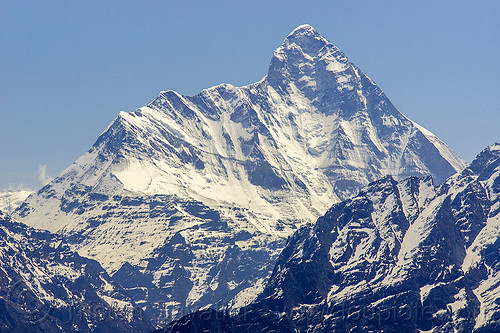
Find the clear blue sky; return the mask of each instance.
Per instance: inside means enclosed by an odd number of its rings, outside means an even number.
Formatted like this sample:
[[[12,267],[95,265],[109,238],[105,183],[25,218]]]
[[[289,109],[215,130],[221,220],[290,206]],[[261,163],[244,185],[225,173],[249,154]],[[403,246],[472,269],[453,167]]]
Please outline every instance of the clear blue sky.
[[[35,188],[39,187],[38,173],[39,165],[46,165],[48,174],[54,177],[89,148],[98,136],[121,110],[132,111],[154,99],[159,91],[172,89],[191,96],[206,87],[225,82],[240,86],[254,82],[265,75],[273,51],[293,28],[304,23],[310,23],[324,36],[342,49],[353,62],[375,80],[401,112],[436,134],[466,160],[470,160],[486,146],[500,139],[500,1],[197,1],[0,1],[0,189],[21,184]]]

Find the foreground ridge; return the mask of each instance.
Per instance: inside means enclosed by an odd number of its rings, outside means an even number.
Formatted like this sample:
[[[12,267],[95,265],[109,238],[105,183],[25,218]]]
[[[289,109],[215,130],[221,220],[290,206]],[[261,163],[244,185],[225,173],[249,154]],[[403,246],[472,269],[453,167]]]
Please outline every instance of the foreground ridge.
[[[115,283],[96,261],[84,258],[71,251],[59,236],[43,231],[33,229],[14,221],[8,215],[0,212],[0,332],[68,332],[72,331],[117,332],[148,332],[152,329],[141,308],[134,304],[121,287]]]
[[[223,84],[205,90],[194,96],[185,96],[173,91],[163,91],[149,104],[132,113],[121,112],[88,151],[45,187],[31,196],[12,214],[15,218],[31,226],[59,233],[82,255],[98,260],[109,273],[128,289],[135,301],[145,305],[147,313],[160,325],[195,309],[213,304],[230,304],[235,309],[249,303],[261,291],[288,236],[302,226],[311,223],[326,211],[331,204],[356,194],[362,186],[387,175],[400,179],[410,176],[432,176],[439,183],[466,166],[464,162],[433,134],[414,123],[396,109],[378,86],[337,48],[307,24],[294,30],[273,53],[267,75],[259,82],[241,88]]]
[[[391,177],[383,178],[364,187],[357,196],[334,205],[311,227],[304,227],[293,235],[282,252],[268,283],[255,302],[230,315],[210,309],[201,311],[182,318],[166,328],[162,332],[195,332],[197,328],[216,328],[220,332],[350,332],[355,331],[400,332],[498,332],[500,328],[500,199],[500,144],[496,144],[482,151],[467,169],[451,177],[440,187],[433,186],[431,178],[410,178],[397,182]]]

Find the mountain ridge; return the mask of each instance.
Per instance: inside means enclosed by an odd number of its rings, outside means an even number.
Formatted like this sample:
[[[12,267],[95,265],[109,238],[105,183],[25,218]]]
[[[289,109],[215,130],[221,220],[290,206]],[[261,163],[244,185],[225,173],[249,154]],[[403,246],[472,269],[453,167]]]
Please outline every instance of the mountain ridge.
[[[213,309],[199,310],[172,323],[161,332],[193,332],[200,328],[214,328],[221,332],[332,332],[373,331],[396,332],[496,332],[500,327],[500,258],[498,250],[500,242],[499,222],[500,144],[495,144],[482,151],[466,170],[450,177],[442,186],[434,187],[431,178],[410,178],[397,182],[389,176],[376,181],[361,190],[358,195],[334,205],[312,226],[305,226],[289,239],[263,292],[249,305],[231,313],[218,312]]]
[[[465,166],[465,162],[431,133],[418,126],[397,110],[371,79],[347,59],[341,51],[308,26],[301,26],[289,35],[273,54],[267,76],[256,83],[242,87],[225,84],[205,89],[195,96],[185,96],[173,91],[163,91],[148,105],[130,113],[121,112],[99,137],[91,148],[50,183],[28,199],[14,213],[15,218],[31,226],[62,234],[81,255],[98,260],[110,274],[132,272],[148,286],[154,285],[155,298],[148,301],[148,308],[166,312],[171,318],[196,308],[211,304],[229,302],[236,307],[246,304],[261,290],[287,237],[304,224],[311,223],[325,212],[331,204],[356,193],[363,185],[390,174],[397,178],[433,175],[438,183]],[[238,266],[251,263],[244,276],[238,272]],[[232,271],[224,273],[220,261],[224,258]],[[184,254],[180,259],[173,256],[179,251]]]
[[[141,309],[128,298],[121,286],[115,283],[96,261],[81,257],[69,249],[60,236],[44,231],[33,229],[12,220],[10,216],[0,211],[0,286],[0,331],[45,332],[89,331],[96,332],[148,332],[153,328],[145,318]]]

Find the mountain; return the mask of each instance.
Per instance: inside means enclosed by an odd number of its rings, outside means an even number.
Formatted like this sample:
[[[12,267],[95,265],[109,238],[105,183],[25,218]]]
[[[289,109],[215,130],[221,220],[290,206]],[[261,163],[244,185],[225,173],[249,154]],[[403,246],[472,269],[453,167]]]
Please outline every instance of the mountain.
[[[123,289],[111,280],[109,276],[96,261],[84,258],[71,251],[59,236],[43,231],[36,230],[14,221],[7,215],[0,211],[0,332],[67,332],[71,331],[94,332],[149,332],[152,328],[143,315],[143,310],[126,297]]]
[[[241,88],[224,84],[207,89],[194,96],[185,96],[173,91],[164,91],[148,105],[130,113],[121,112],[86,153],[15,211],[14,217],[31,226],[59,233],[83,256],[95,259],[123,285],[128,285],[136,301],[145,301],[152,317],[167,321],[199,307],[230,302],[235,307],[248,304],[262,288],[287,237],[302,225],[311,223],[331,205],[356,193],[363,185],[387,175],[399,178],[431,175],[440,183],[466,165],[456,154],[435,136],[400,113],[371,79],[347,59],[345,55],[308,25],[302,25],[294,30],[274,52],[267,75],[259,82]]]
[[[232,315],[210,309],[191,314],[170,325],[163,332],[194,332],[200,327],[222,332],[500,332],[500,144],[496,144],[482,151],[467,169],[449,178],[442,186],[434,187],[431,177],[423,178],[411,177],[398,182],[389,176],[368,185],[352,198],[334,205],[311,227],[303,227],[289,239],[264,290],[255,302]]]
[[[24,202],[24,201],[29,195],[34,192],[30,190],[16,189],[18,190],[10,189],[3,192],[0,192],[0,210],[5,212],[9,214],[13,211]]]

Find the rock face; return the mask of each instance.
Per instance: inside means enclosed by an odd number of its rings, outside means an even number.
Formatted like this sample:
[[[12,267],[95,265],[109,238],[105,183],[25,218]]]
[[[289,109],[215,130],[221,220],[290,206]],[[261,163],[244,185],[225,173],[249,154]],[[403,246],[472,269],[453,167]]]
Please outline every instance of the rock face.
[[[205,326],[220,327],[221,332],[410,332],[500,332],[500,143],[482,151],[467,169],[451,177],[440,187],[435,188],[430,178],[421,179],[413,177],[397,182],[389,176],[364,187],[357,196],[332,206],[313,226],[302,228],[289,239],[264,290],[254,303],[232,315],[212,310],[202,311],[183,318],[167,327],[166,332],[189,332]]]
[[[30,190],[16,189],[9,189],[3,192],[0,192],[0,210],[10,215],[17,207],[21,205],[28,196],[34,192]]]
[[[399,178],[431,175],[440,183],[466,164],[436,137],[401,114],[369,77],[349,61],[345,55],[307,24],[294,30],[274,52],[267,76],[257,83],[242,87],[225,84],[204,90],[195,96],[184,96],[172,91],[161,92],[153,102],[131,113],[122,112],[96,141],[92,148],[49,184],[33,195],[15,211],[14,216],[25,224],[63,234],[80,254],[98,260],[106,270],[130,286],[130,292],[161,320],[169,320],[195,308],[228,301],[235,307],[247,304],[260,291],[287,237],[299,227],[312,222],[332,204],[355,194],[363,185],[387,175]]]
[[[70,250],[60,237],[45,231],[36,230],[15,222],[7,215],[0,211],[0,332],[67,332],[71,331],[94,332],[147,332],[152,329],[141,308],[136,306],[125,294],[124,290],[112,280],[100,265],[94,260],[83,258]]]

